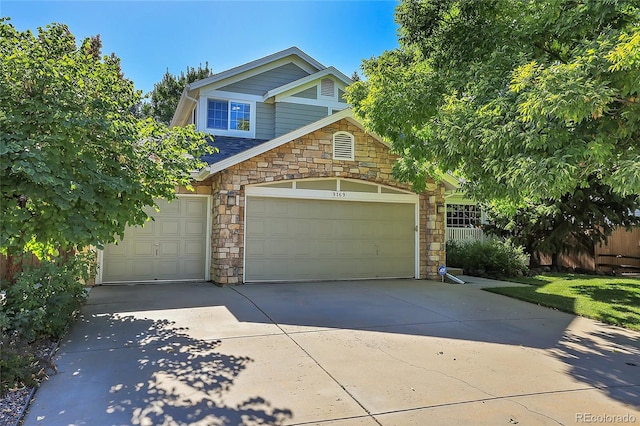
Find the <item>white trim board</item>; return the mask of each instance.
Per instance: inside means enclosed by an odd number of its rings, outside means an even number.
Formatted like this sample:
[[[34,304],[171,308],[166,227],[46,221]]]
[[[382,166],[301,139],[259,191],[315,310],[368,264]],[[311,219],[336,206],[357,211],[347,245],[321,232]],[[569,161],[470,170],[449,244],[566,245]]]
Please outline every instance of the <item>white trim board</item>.
[[[353,83],[353,81],[338,70],[332,66],[315,73],[273,89],[269,91],[264,95],[263,99],[266,100],[272,97],[280,95],[279,97],[287,97],[313,86],[317,86],[319,81],[323,78],[331,75],[345,87]]]
[[[196,89],[215,83],[230,79],[235,76],[259,69],[254,75],[277,67],[287,63],[292,62],[311,74],[325,69],[326,67],[296,47],[292,47],[287,49],[235,67],[213,75],[209,77],[192,83],[188,86],[190,90]],[[246,75],[242,78],[247,78],[252,75]],[[232,83],[229,81],[224,84]],[[265,67],[268,65],[272,68]]]

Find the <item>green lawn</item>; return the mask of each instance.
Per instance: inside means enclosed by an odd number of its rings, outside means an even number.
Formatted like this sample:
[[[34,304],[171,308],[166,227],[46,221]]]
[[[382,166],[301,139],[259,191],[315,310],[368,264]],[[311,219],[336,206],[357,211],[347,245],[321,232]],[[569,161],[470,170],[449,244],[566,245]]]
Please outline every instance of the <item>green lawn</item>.
[[[609,277],[574,274],[546,274],[533,277],[514,278],[509,280],[531,285],[526,287],[510,287],[488,288],[484,290],[505,295],[552,308],[635,330],[640,331],[640,279],[628,277]]]

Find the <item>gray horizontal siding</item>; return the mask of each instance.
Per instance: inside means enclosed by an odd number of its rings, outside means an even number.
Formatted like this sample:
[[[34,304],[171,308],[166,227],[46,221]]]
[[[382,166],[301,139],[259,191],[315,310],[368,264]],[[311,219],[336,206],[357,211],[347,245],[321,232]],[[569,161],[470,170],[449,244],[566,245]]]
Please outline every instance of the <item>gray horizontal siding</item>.
[[[292,97],[296,97],[310,99],[317,99],[317,86],[314,86],[310,88],[300,92],[293,94]]]
[[[307,76],[309,74],[293,63],[290,63],[243,80],[220,88],[218,90],[255,95],[263,95],[270,90]]]
[[[276,103],[275,120],[275,136],[277,137],[316,121],[327,116],[327,107],[280,102]]]
[[[260,102],[256,102],[256,133],[255,137],[258,139],[273,139],[275,136],[275,104],[267,104]]]
[[[347,103],[346,99],[345,98],[346,93],[342,89],[338,89],[338,101],[342,103]]]

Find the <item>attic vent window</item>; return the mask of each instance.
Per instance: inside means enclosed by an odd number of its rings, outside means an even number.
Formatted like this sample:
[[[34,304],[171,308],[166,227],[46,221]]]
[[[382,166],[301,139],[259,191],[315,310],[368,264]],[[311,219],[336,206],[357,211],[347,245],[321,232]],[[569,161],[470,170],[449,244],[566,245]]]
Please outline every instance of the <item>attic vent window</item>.
[[[330,97],[334,97],[334,85],[335,87],[334,81],[328,78],[323,78],[321,81],[321,96]]]
[[[333,158],[339,160],[354,160],[354,137],[352,134],[345,132],[338,132],[333,135]]]

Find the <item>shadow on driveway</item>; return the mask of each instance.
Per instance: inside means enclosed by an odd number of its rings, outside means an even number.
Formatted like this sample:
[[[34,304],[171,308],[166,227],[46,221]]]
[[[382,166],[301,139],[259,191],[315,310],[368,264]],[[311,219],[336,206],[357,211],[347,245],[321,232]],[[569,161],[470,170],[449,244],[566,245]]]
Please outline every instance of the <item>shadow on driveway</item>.
[[[441,376],[463,388],[474,385],[469,397],[453,392],[451,401],[494,401],[498,398],[517,398],[596,388],[628,407],[640,407],[640,334],[465,286],[410,280],[387,280],[381,281],[246,285],[220,288],[208,283],[185,283],[94,287],[80,318],[62,344],[57,361],[59,372],[41,387],[29,412],[24,426],[47,424],[127,424],[144,425],[173,424],[234,425],[301,423],[331,419],[370,419],[370,413],[385,413],[387,404],[365,384],[376,378],[365,367],[357,377],[352,369],[381,358],[381,350],[395,351],[392,356],[412,359],[418,374]],[[409,391],[411,398],[400,401],[398,411],[429,406],[429,388],[424,395]],[[446,365],[442,353],[433,349],[443,344],[468,358],[456,361],[455,370],[438,370]],[[563,377],[560,385],[553,382],[563,372],[535,370],[559,366],[548,359],[560,360],[563,370],[579,384]],[[533,365],[511,364],[510,353],[541,361]],[[518,373],[513,385],[501,386],[512,379],[496,375]],[[411,348],[411,353],[396,352],[395,343]],[[396,377],[409,390],[412,377]],[[341,361],[353,353],[360,358],[349,359],[353,368]],[[359,335],[362,341],[349,341],[355,330]],[[406,359],[404,368],[414,369]],[[495,384],[484,380],[496,376]],[[395,386],[387,382],[381,389]]]
[[[254,360],[246,356],[238,356],[220,351],[220,341],[194,338],[188,334],[188,328],[177,326],[175,321],[163,319],[150,319],[98,309],[91,296],[89,306],[74,327],[61,349],[57,362],[59,371],[36,394],[33,413],[24,424],[68,424],[81,425],[104,424],[160,425],[179,424],[224,425],[255,424],[281,424],[293,415],[290,409],[273,407],[261,396],[252,396],[233,404],[226,403],[224,396],[233,386],[235,381]],[[54,388],[56,401],[48,401],[47,390]],[[96,290],[95,295],[107,292],[117,292],[116,287]],[[208,287],[205,292],[216,292],[216,287]],[[169,303],[165,309],[177,309]],[[137,302],[128,299],[125,304]]]

